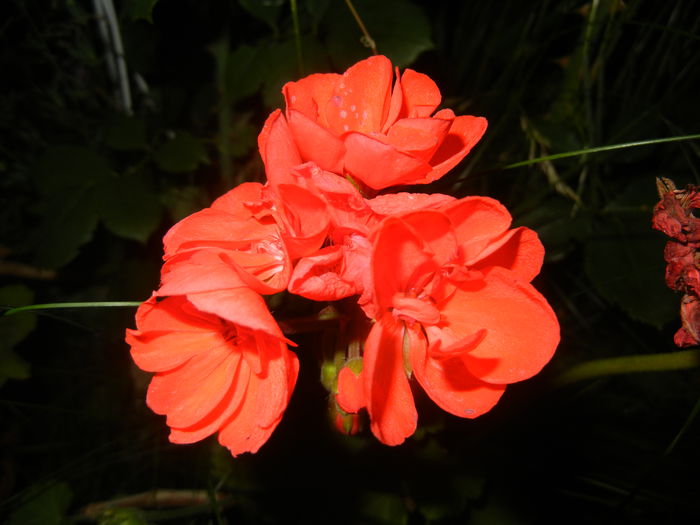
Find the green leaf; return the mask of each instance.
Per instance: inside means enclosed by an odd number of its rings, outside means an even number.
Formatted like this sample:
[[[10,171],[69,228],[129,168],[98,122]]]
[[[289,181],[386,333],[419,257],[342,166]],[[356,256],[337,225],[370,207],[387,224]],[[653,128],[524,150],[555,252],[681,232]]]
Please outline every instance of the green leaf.
[[[262,52],[260,48],[246,45],[242,45],[227,56],[225,76],[226,87],[231,103],[252,95],[258,90],[263,80],[264,68],[264,64],[262,60]]]
[[[162,214],[162,206],[157,195],[143,173],[115,177],[101,184],[96,193],[96,204],[98,212],[106,227],[116,235],[128,239],[145,242],[159,225]]]
[[[164,171],[174,173],[193,172],[200,164],[208,161],[207,153],[201,141],[189,133],[184,131],[179,131],[169,140],[159,147],[154,156],[154,160],[159,168]]]
[[[368,492],[363,495],[363,500],[359,508],[363,509],[363,513],[366,517],[371,519],[371,523],[391,525],[399,525],[407,523],[408,517],[406,508],[400,496],[394,494],[379,492]]]
[[[52,197],[60,196],[64,194],[70,193],[79,188],[84,189],[110,177],[111,171],[109,163],[102,157],[90,149],[80,146],[55,146],[50,148],[40,157],[31,170],[32,177],[36,184],[38,190],[45,195]]]
[[[66,483],[52,484],[45,488],[26,501],[9,516],[8,525],[67,525],[71,521],[65,516],[73,497],[72,492]]]
[[[381,54],[388,56],[396,67],[404,67],[410,64],[423,52],[432,48],[430,22],[420,8],[407,0],[384,0],[380,2],[372,0],[353,0],[354,5]],[[334,62],[341,67],[346,67],[370,54],[369,48],[363,45],[361,41],[362,33],[355,20],[344,2],[338,1],[331,4],[324,22],[328,36],[327,47]]]
[[[256,145],[256,141],[259,130],[258,126],[253,125],[249,120],[251,115],[245,114],[243,115],[236,115],[232,123],[229,140],[230,144],[230,151],[233,156],[239,158],[244,157],[250,153]]]
[[[303,4],[312,20],[314,28],[320,23],[323,17],[327,11],[331,3],[331,0],[307,0]]]
[[[173,186],[166,188],[163,197],[163,202],[168,211],[172,221],[176,222],[197,211],[211,204],[211,200],[201,186],[189,185],[187,186]]]
[[[277,23],[283,7],[285,0],[239,0],[239,4],[254,17],[264,22],[277,34],[278,32],[278,27]]]
[[[8,379],[27,379],[30,375],[30,365],[14,352],[13,348],[33,331],[36,325],[36,317],[33,313],[14,317],[0,317],[0,386]],[[34,300],[34,293],[24,285],[10,285],[0,288],[0,305],[16,307],[32,304]]]
[[[0,347],[13,347],[33,331],[36,325],[36,316],[33,314],[26,314],[15,318],[5,317],[0,317]],[[29,305],[34,302],[34,295],[33,291],[23,285],[8,285],[0,288],[0,306],[16,307]]]
[[[656,195],[653,181],[642,181],[638,184],[630,185],[624,194],[608,206],[606,220],[600,223],[593,236],[585,244],[585,271],[597,290],[606,300],[619,306],[632,318],[661,328],[664,324],[678,317],[680,297],[667,288],[664,281],[665,267],[663,252],[666,240],[663,235],[651,229],[651,212]],[[646,191],[639,189],[644,186]]]
[[[0,345],[0,387],[9,379],[14,379],[21,380],[30,378],[31,372],[30,365],[12,350],[3,346],[5,345]]]
[[[125,3],[125,8],[128,15],[132,20],[138,20],[142,19],[152,23],[152,12],[154,7],[158,0],[127,0]]]
[[[264,103],[269,107],[278,107],[284,104],[281,92],[283,85],[287,82],[297,80],[299,76],[297,64],[295,39],[291,38],[271,45],[265,49],[260,61],[265,65],[263,96]],[[316,39],[307,36],[301,39],[305,62],[307,70],[318,72],[328,71],[328,67],[325,50]]]
[[[118,115],[110,121],[105,131],[105,141],[107,145],[113,149],[120,151],[135,151],[146,150],[148,146],[145,123],[140,119],[134,117],[123,115]]]
[[[35,264],[43,268],[57,268],[63,266],[77,256],[80,247],[91,239],[98,222],[98,217],[95,207],[95,192],[93,188],[83,188],[70,193],[58,193],[43,203],[42,210],[43,219],[38,228],[30,238],[30,244],[35,254]]]

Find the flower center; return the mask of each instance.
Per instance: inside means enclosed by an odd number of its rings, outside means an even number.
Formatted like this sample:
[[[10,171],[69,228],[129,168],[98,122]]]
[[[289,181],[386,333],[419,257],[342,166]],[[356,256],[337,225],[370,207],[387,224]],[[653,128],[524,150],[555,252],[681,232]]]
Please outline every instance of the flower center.
[[[236,325],[227,322],[223,322],[223,327],[221,331],[221,334],[225,342],[230,344],[235,347],[238,343],[239,334]]]

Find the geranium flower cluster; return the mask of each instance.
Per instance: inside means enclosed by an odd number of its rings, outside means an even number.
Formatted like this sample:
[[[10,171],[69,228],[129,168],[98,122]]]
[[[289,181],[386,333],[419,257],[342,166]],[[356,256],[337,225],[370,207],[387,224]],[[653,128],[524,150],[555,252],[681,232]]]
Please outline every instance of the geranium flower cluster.
[[[402,192],[392,187],[428,183],[441,177],[465,157],[486,130],[486,119],[437,109],[442,97],[433,80],[412,70],[395,73],[387,57],[376,56],[355,64],[343,74],[315,74],[283,87],[287,111],[276,110],[268,117],[258,141],[267,176],[266,184],[244,183],[228,192],[211,205],[176,224],[164,237],[165,254],[159,289],[136,312],[137,329],[126,331],[133,358],[138,367],[155,374],[148,389],[147,404],[158,414],[166,415],[172,443],[191,443],[218,432],[219,441],[235,455],[259,450],[279,423],[294,388],[299,366],[292,345],[269,310],[263,297],[285,291],[319,302],[319,311],[331,301],[350,312],[347,359],[340,363],[331,389],[341,417],[367,410],[373,434],[387,445],[399,445],[416,430],[417,414],[410,384],[414,380],[439,407],[460,417],[474,418],[493,408],[508,384],[532,377],[549,361],[559,341],[559,324],[549,304],[530,283],[540,270],[545,251],[533,230],[511,227],[510,213],[493,198],[472,196],[458,200],[450,195]]]

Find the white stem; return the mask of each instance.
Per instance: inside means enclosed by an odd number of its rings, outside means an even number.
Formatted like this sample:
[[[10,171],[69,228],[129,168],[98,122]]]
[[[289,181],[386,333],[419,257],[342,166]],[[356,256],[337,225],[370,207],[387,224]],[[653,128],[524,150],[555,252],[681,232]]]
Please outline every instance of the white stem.
[[[108,50],[107,55],[107,61],[110,75],[118,84],[118,99],[125,113],[132,114],[132,100],[126,63],[124,56],[123,45],[115,10],[114,5],[112,0],[93,0],[93,4],[98,17],[98,26],[102,37]]]

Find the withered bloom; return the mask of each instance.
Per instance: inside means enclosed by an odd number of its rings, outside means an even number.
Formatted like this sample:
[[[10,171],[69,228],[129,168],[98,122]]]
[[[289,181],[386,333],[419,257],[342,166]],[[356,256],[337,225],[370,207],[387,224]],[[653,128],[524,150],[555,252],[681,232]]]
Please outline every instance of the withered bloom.
[[[657,178],[657,187],[661,201],[654,208],[652,227],[661,231],[671,238],[665,246],[664,257],[667,263],[665,278],[668,287],[684,293],[680,310],[682,326],[674,336],[674,343],[681,348],[700,344],[700,255],[700,218],[695,217],[693,210],[700,207],[700,187],[690,185],[680,191],[669,178]]]

